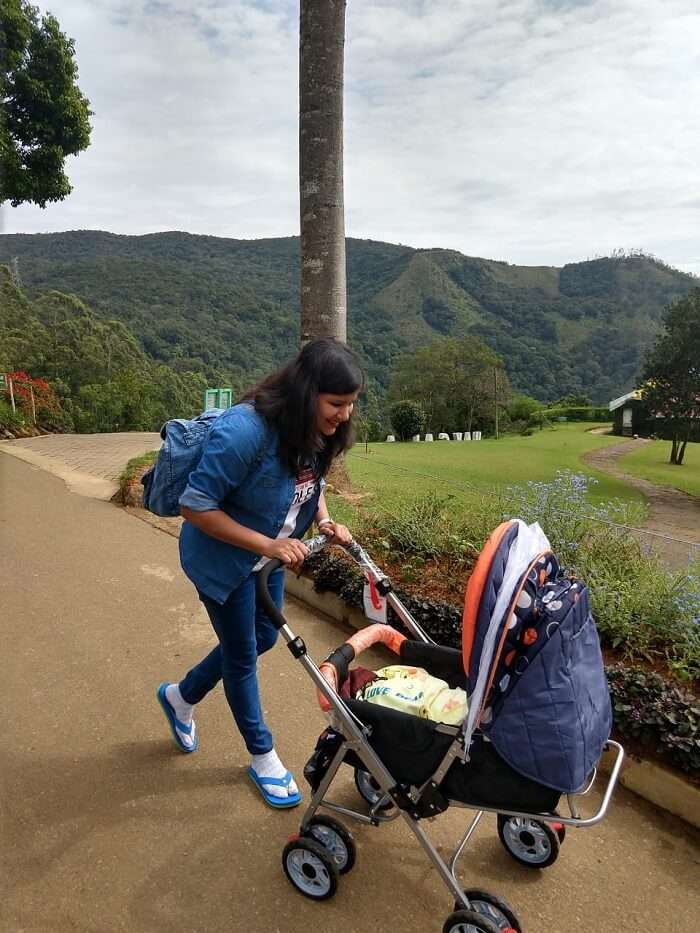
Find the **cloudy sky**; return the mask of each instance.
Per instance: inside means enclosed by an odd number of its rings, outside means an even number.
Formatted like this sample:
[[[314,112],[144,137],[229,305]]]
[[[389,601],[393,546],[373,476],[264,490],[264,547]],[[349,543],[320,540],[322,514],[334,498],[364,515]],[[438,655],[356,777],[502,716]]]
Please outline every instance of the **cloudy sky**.
[[[345,194],[347,235],[427,247],[444,247],[516,263],[557,265],[622,249],[641,248],[682,269],[700,274],[700,6],[697,0],[348,0],[346,44]],[[68,165],[74,191],[65,202],[46,208],[3,208],[3,232],[38,232],[88,228],[135,234],[175,229],[238,238],[297,235],[298,0],[33,0],[55,14],[65,32],[76,40],[81,87],[94,109],[92,146]]]

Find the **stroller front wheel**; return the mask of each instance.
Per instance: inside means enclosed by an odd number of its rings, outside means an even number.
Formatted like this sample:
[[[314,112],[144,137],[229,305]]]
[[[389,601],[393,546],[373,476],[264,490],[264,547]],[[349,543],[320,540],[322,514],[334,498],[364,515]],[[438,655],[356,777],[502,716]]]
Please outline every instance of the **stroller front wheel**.
[[[353,868],[356,860],[356,847],[353,836],[340,821],[324,815],[313,817],[310,821],[305,835],[321,844],[334,860],[339,874],[345,874]]]
[[[555,862],[559,855],[560,847],[560,838],[558,832],[542,821],[498,814],[498,834],[501,842],[508,853],[518,862],[527,867],[541,869],[548,867]]]
[[[465,889],[464,894],[470,904],[470,909],[495,923],[499,931],[513,931],[513,933],[523,933],[518,918],[511,906],[503,899],[480,889]],[[463,909],[460,903],[455,902],[455,912]]]
[[[338,885],[338,870],[334,859],[322,844],[313,839],[303,837],[299,837],[290,841],[285,847],[282,858],[284,871],[289,880],[300,893],[314,900],[326,900],[336,893]]]
[[[443,933],[501,933],[502,928],[492,920],[477,911],[460,909],[449,915],[443,926]]]

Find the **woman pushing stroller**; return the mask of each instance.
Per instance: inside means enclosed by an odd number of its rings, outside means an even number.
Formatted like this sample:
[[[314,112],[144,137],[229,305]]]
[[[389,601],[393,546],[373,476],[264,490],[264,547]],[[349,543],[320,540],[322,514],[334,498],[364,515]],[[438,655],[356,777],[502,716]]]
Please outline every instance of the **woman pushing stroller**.
[[[353,444],[352,411],[364,380],[353,354],[345,345],[329,338],[309,342],[292,362],[268,376],[212,424],[201,459],[179,501],[184,522],[179,539],[182,568],[196,588],[218,638],[218,645],[178,683],[162,683],[157,695],[179,749],[190,754],[199,746],[193,714],[194,708],[221,679],[234,719],[252,758],[248,773],[267,803],[274,807],[295,807],[303,799],[295,781],[275,752],[272,735],[263,718],[257,676],[257,657],[274,646],[277,630],[256,602],[256,576],[268,560],[278,559],[289,569],[299,570],[308,552],[301,538],[314,521],[321,532],[339,543],[351,542],[350,531],[330,518],[323,492],[324,478],[335,458]],[[283,567],[272,574],[268,585],[276,606],[281,609],[284,587]]]

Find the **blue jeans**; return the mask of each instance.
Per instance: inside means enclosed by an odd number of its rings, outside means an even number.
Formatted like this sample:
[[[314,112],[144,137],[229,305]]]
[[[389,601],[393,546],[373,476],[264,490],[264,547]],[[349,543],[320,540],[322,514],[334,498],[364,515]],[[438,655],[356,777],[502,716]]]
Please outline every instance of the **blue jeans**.
[[[198,591],[220,643],[198,664],[189,671],[179,685],[181,695],[187,703],[196,704],[222,679],[227,700],[239,730],[250,754],[264,754],[273,748],[272,736],[264,721],[260,700],[256,669],[257,657],[274,646],[278,632],[270,620],[256,604],[256,573],[251,573],[230,595],[223,606]],[[276,605],[281,609],[284,590],[284,570],[280,569],[271,574],[269,581],[269,591]]]

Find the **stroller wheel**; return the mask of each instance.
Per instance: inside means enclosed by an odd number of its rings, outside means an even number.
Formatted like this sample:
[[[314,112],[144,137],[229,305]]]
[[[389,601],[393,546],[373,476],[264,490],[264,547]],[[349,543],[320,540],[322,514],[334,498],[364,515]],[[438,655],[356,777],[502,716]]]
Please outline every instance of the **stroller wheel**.
[[[443,926],[443,933],[501,933],[501,928],[492,920],[482,914],[472,910],[467,910],[461,909],[450,914]]]
[[[309,838],[300,837],[289,842],[285,847],[282,860],[285,873],[290,881],[299,892],[314,900],[324,900],[333,896],[336,892],[338,884],[338,870],[334,859],[321,843]]]
[[[354,774],[355,784],[360,795],[371,807],[375,806],[382,797],[386,796],[370,773],[365,770],[360,768],[356,768]],[[381,811],[389,810],[393,806],[393,802],[389,797],[377,808]]]
[[[514,911],[506,901],[488,892],[477,889],[465,889],[465,895],[470,903],[472,911],[484,916],[496,924],[499,931],[515,931],[515,933],[522,933],[520,924]],[[455,903],[455,912],[463,909],[459,903]]]
[[[320,843],[333,859],[339,874],[345,874],[353,868],[356,860],[356,848],[353,836],[342,823],[330,817],[324,816],[317,816],[312,818],[305,834],[307,838],[311,838]]]
[[[498,819],[498,834],[502,844],[511,856],[521,864],[528,867],[541,869],[549,866],[555,862],[559,855],[560,841],[558,833],[546,823],[541,821],[499,814]]]

